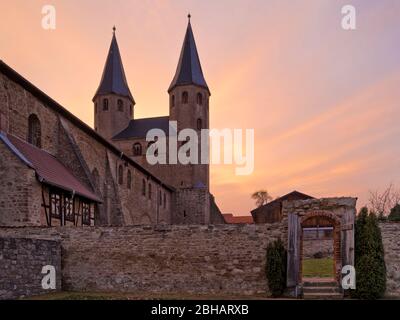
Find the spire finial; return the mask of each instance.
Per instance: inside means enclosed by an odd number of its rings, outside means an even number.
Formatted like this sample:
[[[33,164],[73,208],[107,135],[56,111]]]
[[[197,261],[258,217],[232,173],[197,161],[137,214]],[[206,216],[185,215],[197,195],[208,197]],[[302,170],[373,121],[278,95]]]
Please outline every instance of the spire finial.
[[[190,12],[189,11],[187,18],[188,16],[188,20],[190,23],[191,16]]]
[[[116,28],[114,24],[113,29],[113,34],[115,34]]]

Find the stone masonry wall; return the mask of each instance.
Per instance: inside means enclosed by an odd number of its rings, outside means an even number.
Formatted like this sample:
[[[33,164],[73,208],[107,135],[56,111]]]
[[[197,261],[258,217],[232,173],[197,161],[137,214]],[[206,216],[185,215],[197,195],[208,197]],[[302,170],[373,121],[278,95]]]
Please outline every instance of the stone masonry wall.
[[[54,266],[56,271],[56,290],[61,290],[61,247],[59,241],[38,239],[28,239],[5,237],[0,237],[0,299],[14,299],[26,296],[48,293],[48,290],[44,290],[41,284],[42,280],[45,275],[41,273],[43,266],[50,265]]]
[[[322,258],[329,257],[333,255],[333,239],[303,239],[303,257],[306,258],[315,258],[317,254],[321,254],[320,258]]]
[[[391,296],[400,296],[400,240],[399,242],[400,234],[400,223],[391,222],[393,223],[381,223],[380,225],[384,247],[385,255],[385,259],[387,271],[387,288],[386,295]]]
[[[62,248],[62,270],[63,290],[86,291],[106,291],[170,293],[213,293],[244,294],[265,293],[267,289],[265,274],[265,260],[267,244],[282,235],[282,226],[280,224],[260,225],[234,225],[202,226],[197,225],[169,226],[98,227],[19,228],[0,229],[0,236],[28,236],[34,238],[48,237],[61,238]]]

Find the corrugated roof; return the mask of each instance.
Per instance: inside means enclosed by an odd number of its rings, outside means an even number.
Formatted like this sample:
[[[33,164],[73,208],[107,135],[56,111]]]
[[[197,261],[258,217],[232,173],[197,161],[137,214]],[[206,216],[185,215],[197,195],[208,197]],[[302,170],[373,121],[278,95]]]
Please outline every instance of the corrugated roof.
[[[206,88],[210,92],[204,77],[201,66],[191,25],[190,20],[189,20],[186,33],[181,51],[176,73],[169,87],[168,92],[169,92],[175,87],[181,85],[197,85]]]
[[[123,96],[129,97],[135,104],[134,99],[130,91],[126,78],[120,53],[116,37],[114,32],[112,40],[105,65],[103,72],[101,81],[99,86],[96,92],[95,96],[103,94],[111,94],[109,93],[117,94]]]
[[[77,178],[58,160],[51,154],[28,143],[10,134],[1,134],[0,139],[25,163],[35,170],[41,182],[63,189],[70,192],[74,192],[78,195],[97,202],[102,202],[100,198],[90,190]]]
[[[113,137],[116,140],[120,139],[137,138],[146,138],[147,132],[152,129],[159,129],[163,130],[166,136],[168,135],[169,131],[169,116],[165,116],[161,117],[147,118],[131,120],[129,123],[128,127]]]

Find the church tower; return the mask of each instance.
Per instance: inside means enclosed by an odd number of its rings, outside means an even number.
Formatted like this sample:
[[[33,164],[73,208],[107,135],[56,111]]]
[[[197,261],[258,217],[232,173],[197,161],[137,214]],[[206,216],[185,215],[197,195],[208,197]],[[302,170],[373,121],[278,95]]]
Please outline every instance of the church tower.
[[[112,39],[100,84],[93,99],[94,105],[94,117],[95,131],[105,138],[109,140],[128,126],[131,119],[133,119],[133,110],[135,102],[128,86],[118,45],[115,33],[115,28],[114,26]]]
[[[199,159],[200,161],[201,129],[209,129],[209,98],[211,94],[204,77],[202,70],[190,21],[190,13],[188,16],[189,20],[176,72],[168,90],[169,98],[170,121],[177,121],[178,132],[183,129],[190,128],[197,131],[199,140]],[[209,164],[189,164],[187,165],[178,165],[175,186],[186,188],[197,188],[202,187],[209,188]]]

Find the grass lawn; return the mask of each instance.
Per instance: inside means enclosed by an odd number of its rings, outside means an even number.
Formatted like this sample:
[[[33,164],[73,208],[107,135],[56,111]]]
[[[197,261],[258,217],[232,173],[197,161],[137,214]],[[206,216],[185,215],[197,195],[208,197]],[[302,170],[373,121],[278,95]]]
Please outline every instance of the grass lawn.
[[[317,277],[325,278],[334,277],[333,270],[333,258],[322,258],[320,259],[304,259],[303,262],[303,277],[312,277],[319,278]]]

